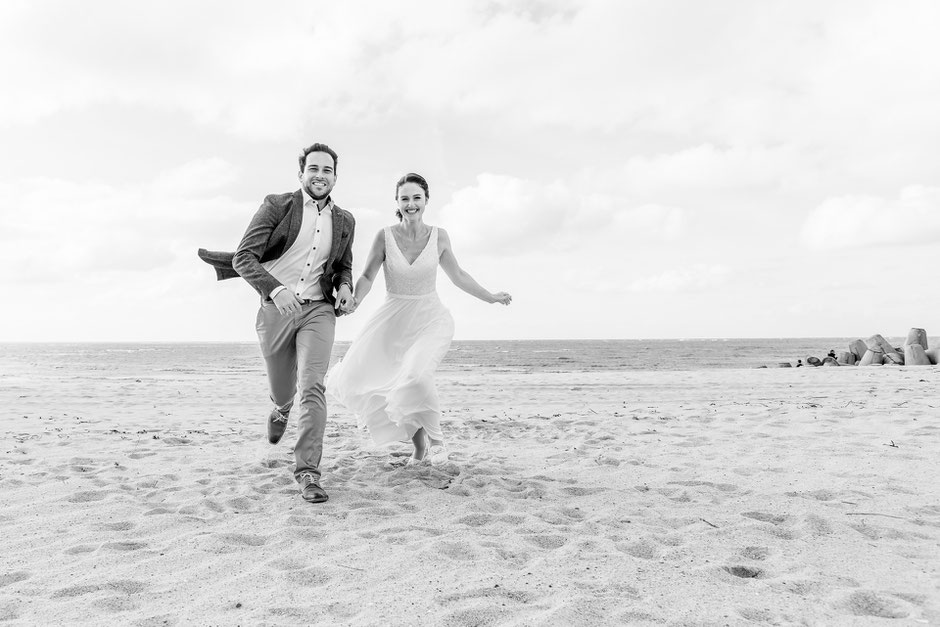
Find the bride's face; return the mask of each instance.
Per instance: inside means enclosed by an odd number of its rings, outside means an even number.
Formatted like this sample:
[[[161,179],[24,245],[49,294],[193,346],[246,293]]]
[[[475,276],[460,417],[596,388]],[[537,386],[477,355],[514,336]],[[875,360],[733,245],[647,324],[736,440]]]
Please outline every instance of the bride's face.
[[[421,186],[415,183],[407,182],[399,187],[397,197],[399,211],[402,215],[404,221],[420,220],[423,216],[427,202],[426,194]]]

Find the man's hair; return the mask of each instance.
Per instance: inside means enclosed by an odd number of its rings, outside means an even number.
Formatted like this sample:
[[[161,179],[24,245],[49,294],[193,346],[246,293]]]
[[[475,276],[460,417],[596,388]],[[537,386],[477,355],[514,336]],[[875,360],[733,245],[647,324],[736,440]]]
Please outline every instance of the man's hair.
[[[426,180],[420,175],[416,173],[408,173],[399,179],[396,184],[395,193],[396,200],[400,187],[407,183],[414,183],[420,186],[424,190],[426,199],[430,199],[429,186]],[[403,217],[400,210],[396,209],[395,215],[401,221]]]
[[[298,158],[299,164],[299,171],[303,172],[305,168],[307,155],[314,152],[322,152],[331,156],[334,162],[334,175],[338,169],[338,156],[336,152],[327,145],[322,143],[315,143],[302,150]]]

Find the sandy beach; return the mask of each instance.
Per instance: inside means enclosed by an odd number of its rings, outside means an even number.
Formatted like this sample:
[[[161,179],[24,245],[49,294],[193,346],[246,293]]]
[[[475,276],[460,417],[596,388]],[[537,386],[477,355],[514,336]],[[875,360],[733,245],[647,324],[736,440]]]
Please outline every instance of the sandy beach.
[[[265,380],[256,370],[236,376],[185,372],[158,377],[77,378],[65,366],[40,377],[4,373],[0,381],[2,447],[0,451],[0,621],[12,624],[238,625],[800,625],[940,624],[940,371],[937,367],[716,370],[681,372],[579,373],[450,372],[438,377],[453,461],[442,468],[405,468],[408,446],[374,449],[349,414],[336,407],[328,426],[323,471],[330,502],[314,506],[301,500],[291,476],[294,424],[278,447],[264,438]]]

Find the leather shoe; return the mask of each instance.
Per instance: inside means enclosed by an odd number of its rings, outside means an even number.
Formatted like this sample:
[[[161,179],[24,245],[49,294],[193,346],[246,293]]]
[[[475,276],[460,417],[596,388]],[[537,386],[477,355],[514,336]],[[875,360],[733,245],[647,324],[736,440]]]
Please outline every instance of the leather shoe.
[[[328,496],[324,489],[319,485],[319,478],[310,473],[304,473],[299,478],[300,489],[302,498],[307,502],[316,503],[324,502],[328,500]]]
[[[288,421],[289,411],[282,413],[276,406],[272,411],[268,418],[267,425],[267,431],[268,439],[271,444],[277,444],[282,437],[286,429]]]

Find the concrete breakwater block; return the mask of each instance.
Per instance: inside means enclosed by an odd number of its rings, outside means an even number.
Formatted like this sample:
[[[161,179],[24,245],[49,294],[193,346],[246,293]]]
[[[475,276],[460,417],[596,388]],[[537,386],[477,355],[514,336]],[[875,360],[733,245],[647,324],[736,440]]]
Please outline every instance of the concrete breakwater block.
[[[874,352],[880,352],[889,357],[890,360],[895,363],[903,363],[903,356],[879,334],[875,334],[864,341],[868,349]]]
[[[854,355],[856,363],[860,361],[865,354],[868,349],[868,347],[862,339],[857,339],[849,344],[849,351]]]
[[[859,366],[882,365],[884,361],[884,353],[881,351],[875,351],[868,348],[858,363]]]
[[[906,340],[903,346],[920,345],[924,350],[928,349],[927,335],[925,329],[919,328],[912,328],[909,332]]]
[[[843,351],[838,354],[837,358],[837,362],[841,365],[855,365],[858,359],[853,352],[849,351]]]
[[[918,343],[913,344],[904,345],[904,361],[905,365],[931,365],[931,361],[928,356],[923,346]]]

